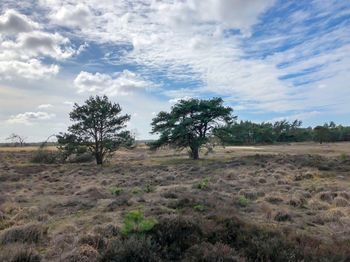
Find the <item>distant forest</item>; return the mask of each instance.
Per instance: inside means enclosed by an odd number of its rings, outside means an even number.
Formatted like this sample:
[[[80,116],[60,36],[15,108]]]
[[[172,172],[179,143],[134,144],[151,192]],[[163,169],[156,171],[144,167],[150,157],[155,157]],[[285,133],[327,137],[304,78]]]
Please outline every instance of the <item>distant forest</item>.
[[[331,142],[350,141],[350,126],[337,125],[333,122],[327,123],[321,126],[317,126],[314,128],[310,127],[306,128],[301,127],[302,122],[298,120],[291,122],[285,120],[281,121],[278,121],[274,123],[254,123],[250,121],[243,121],[237,122],[223,129],[215,131],[217,135],[223,137],[224,144],[235,145],[243,145],[266,144],[281,143],[315,141],[320,143],[327,142]]]

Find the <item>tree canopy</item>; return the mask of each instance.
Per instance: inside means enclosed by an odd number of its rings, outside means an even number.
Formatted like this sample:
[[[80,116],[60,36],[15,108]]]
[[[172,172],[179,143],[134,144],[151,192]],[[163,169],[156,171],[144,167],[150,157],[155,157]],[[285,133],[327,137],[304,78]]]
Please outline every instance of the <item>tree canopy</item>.
[[[191,157],[194,159],[199,159],[199,149],[208,142],[209,137],[213,134],[215,130],[233,122],[235,118],[232,114],[233,110],[229,107],[224,107],[222,98],[214,98],[207,100],[195,99],[181,100],[172,107],[170,112],[161,112],[152,120],[152,134],[158,134],[160,135],[159,139],[151,143],[150,144],[151,148],[155,149],[165,145],[169,145],[178,148],[189,148]]]
[[[333,122],[327,123],[322,126],[318,126],[314,128],[310,127],[301,127],[302,122],[298,120],[291,122],[284,120],[271,123],[266,122],[260,123],[254,123],[250,121],[240,121],[226,127],[224,131],[220,130],[216,131],[223,133],[222,141],[226,144],[237,145],[243,145],[281,143],[295,142],[314,141],[321,142],[319,143],[327,142],[350,141],[350,127],[346,127],[339,125],[337,125]]]
[[[134,140],[129,131],[125,130],[126,124],[130,119],[130,115],[124,114],[126,115],[121,114],[122,109],[119,104],[113,103],[105,96],[99,97],[101,96],[91,97],[85,101],[84,105],[75,104],[73,110],[70,114],[70,121],[76,122],[68,128],[68,133],[64,133],[57,136],[60,148],[68,154],[65,155],[76,154],[84,151],[84,147],[94,155],[97,164],[103,164],[105,158],[122,146],[130,146],[133,144]]]

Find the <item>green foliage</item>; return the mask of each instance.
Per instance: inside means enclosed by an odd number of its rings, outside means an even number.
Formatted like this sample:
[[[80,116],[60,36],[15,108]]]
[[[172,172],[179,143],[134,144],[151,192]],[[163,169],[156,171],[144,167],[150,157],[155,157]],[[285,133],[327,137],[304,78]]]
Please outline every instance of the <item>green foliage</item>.
[[[250,204],[250,200],[243,196],[240,196],[238,200],[238,205],[242,207],[246,207]]]
[[[137,210],[133,211],[131,211],[126,215],[124,219],[124,223],[122,229],[122,233],[126,235],[128,235],[132,233],[143,233],[148,231],[152,229],[155,224],[157,223],[155,219],[146,219],[141,211]]]
[[[200,212],[204,212],[206,209],[207,208],[203,205],[201,204],[197,204],[199,205],[196,205],[193,207],[195,211]]]
[[[150,184],[147,184],[144,188],[144,192],[149,193],[151,193],[155,191],[155,187]]]
[[[297,120],[290,122],[283,120],[272,123],[255,123],[248,121],[243,121],[233,124],[221,129],[215,130],[215,134],[222,137],[221,141],[226,144],[239,145],[244,145],[280,143],[292,142],[315,141],[320,143],[327,142],[350,141],[350,127],[337,126],[332,122],[329,124],[325,124],[322,126],[318,126],[313,129],[311,127],[305,128],[301,127],[302,122]]]
[[[139,187],[135,187],[133,188],[132,188],[131,192],[134,194],[138,194],[144,191]]]
[[[105,158],[109,156],[115,151],[122,146],[129,147],[133,146],[134,140],[129,131],[123,130],[130,119],[130,115],[121,115],[121,108],[119,104],[113,103],[105,96],[99,97],[101,96],[91,97],[81,106],[75,103],[73,110],[70,114],[70,119],[75,123],[68,128],[68,133],[62,133],[57,136],[59,147],[64,153],[66,158],[73,154],[79,154],[83,151],[89,151],[94,154],[97,164],[103,164]]]
[[[210,182],[209,178],[205,178],[199,182],[196,187],[199,189],[202,189],[203,190],[208,188],[209,186],[209,182]]]
[[[41,149],[40,149],[33,153],[33,155],[30,160],[32,163],[51,164],[59,162],[61,158],[60,154],[57,152]]]
[[[349,155],[345,154],[347,153],[342,153],[340,156],[341,161],[346,161],[350,159]]]
[[[160,134],[160,138],[156,141],[149,144],[152,150],[165,145],[169,145],[178,148],[190,148],[191,158],[195,159],[199,159],[199,149],[208,142],[210,137],[214,131],[219,129],[228,124],[232,123],[235,118],[232,114],[232,108],[223,106],[223,100],[220,98],[215,98],[208,100],[191,99],[189,100],[181,100],[173,106],[170,113],[162,111],[152,121],[152,134]]]
[[[113,195],[118,196],[125,191],[121,188],[117,187],[112,187],[110,190],[110,191]]]

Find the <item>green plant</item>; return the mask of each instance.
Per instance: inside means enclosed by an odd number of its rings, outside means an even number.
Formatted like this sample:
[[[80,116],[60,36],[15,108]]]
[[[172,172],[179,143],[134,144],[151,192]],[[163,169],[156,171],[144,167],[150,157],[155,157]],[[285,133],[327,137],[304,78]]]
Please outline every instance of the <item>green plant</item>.
[[[58,162],[58,161],[60,158],[60,154],[56,152],[47,150],[39,149],[33,155],[30,160],[32,163],[36,163],[51,164]]]
[[[238,205],[242,207],[245,207],[249,205],[250,204],[250,200],[243,196],[240,196],[238,200]]]
[[[144,192],[149,193],[151,193],[155,191],[155,187],[149,184],[147,184],[144,188]]]
[[[126,235],[128,235],[131,233],[143,233],[148,231],[152,229],[153,227],[157,222],[155,219],[146,219],[141,211],[137,210],[135,210],[128,213],[127,213],[124,219],[124,223],[122,229],[122,233]]]
[[[118,196],[125,191],[121,188],[117,187],[112,187],[110,190],[110,191],[113,195]]]
[[[343,161],[345,161],[349,159],[349,157],[346,153],[342,153],[340,156],[340,160]]]
[[[209,186],[209,178],[205,178],[197,184],[197,188],[200,189],[207,189]]]
[[[136,187],[132,188],[131,192],[134,194],[138,194],[142,192],[143,190],[139,187]]]
[[[199,205],[196,205],[193,207],[195,211],[200,212],[204,212],[206,209],[207,208],[203,205],[201,204],[197,204]]]

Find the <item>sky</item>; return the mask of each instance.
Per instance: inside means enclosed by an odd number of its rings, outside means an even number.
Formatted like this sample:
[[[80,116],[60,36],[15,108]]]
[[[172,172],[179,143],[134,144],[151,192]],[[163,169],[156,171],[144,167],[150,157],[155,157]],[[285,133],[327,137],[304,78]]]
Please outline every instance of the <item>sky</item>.
[[[112,101],[120,104],[124,112],[132,115],[128,128],[135,132],[138,139],[152,139],[150,122],[160,110],[169,110],[178,99],[222,97],[226,105],[232,107],[239,120],[250,120],[255,122],[302,119],[304,126],[314,126],[332,120],[339,124],[350,125],[350,1],[330,0],[145,0],[0,0],[0,142],[4,142],[11,132],[27,137],[27,141],[41,141],[50,135],[65,131],[71,123],[68,115],[74,103],[82,104],[89,96],[106,94]]]

